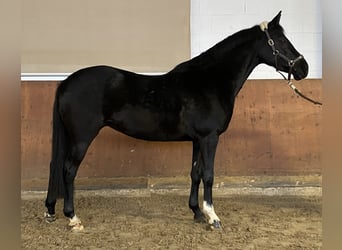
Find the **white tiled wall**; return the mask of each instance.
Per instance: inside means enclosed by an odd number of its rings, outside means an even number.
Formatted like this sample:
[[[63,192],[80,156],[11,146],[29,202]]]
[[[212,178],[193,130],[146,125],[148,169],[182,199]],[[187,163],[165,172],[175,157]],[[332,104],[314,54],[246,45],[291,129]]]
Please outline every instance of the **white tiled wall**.
[[[282,17],[280,23],[284,28],[287,36],[293,44],[304,56],[309,64],[309,78],[322,78],[322,37],[321,8],[319,0],[237,0],[191,0],[191,53],[192,57],[197,55],[206,50],[224,38],[244,28],[248,28],[265,20],[269,21],[282,9]],[[276,78],[280,77],[273,68],[265,65],[259,65],[253,72],[249,78],[254,79]]]

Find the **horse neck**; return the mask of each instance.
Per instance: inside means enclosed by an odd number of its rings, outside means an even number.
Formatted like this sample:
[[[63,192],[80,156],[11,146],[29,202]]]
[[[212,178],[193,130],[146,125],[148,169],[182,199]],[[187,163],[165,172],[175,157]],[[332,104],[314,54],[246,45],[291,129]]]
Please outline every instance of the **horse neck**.
[[[217,84],[221,84],[223,88],[229,90],[227,94],[232,95],[231,97],[235,97],[239,92],[245,82],[249,76],[256,66],[260,64],[258,56],[258,40],[256,39],[241,44],[230,50],[220,55],[221,59],[217,60],[217,64],[214,66],[219,70],[216,70],[217,76],[222,81],[217,81]]]
[[[195,74],[201,81],[208,83],[203,85],[212,88],[213,85],[217,85],[217,87],[224,96],[221,98],[235,98],[250,74],[253,70],[260,62],[258,56],[260,41],[261,37],[263,34],[259,26],[254,26],[252,28],[240,31],[228,37],[211,48],[194,58],[178,65],[168,73],[173,74]]]

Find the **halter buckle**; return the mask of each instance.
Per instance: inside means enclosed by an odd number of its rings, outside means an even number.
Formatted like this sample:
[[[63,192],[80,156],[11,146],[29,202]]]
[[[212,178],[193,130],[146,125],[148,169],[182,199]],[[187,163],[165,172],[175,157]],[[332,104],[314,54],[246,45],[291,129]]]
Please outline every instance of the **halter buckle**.
[[[274,42],[273,39],[270,39],[269,38],[268,43],[270,46],[274,46]]]
[[[274,50],[273,53],[274,56],[280,55],[278,54],[280,53],[279,50]]]

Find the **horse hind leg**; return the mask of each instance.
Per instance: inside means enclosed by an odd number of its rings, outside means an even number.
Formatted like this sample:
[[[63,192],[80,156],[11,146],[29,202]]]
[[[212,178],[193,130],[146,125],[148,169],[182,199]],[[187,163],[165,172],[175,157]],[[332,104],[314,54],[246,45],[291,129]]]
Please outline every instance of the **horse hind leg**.
[[[63,212],[65,216],[69,218],[70,222],[68,223],[72,230],[76,231],[83,230],[83,226],[80,219],[76,215],[74,209],[74,181],[79,167],[82,161],[91,142],[91,139],[86,141],[77,143],[71,147],[70,155],[67,160],[65,166],[64,170],[65,186],[64,205]]]
[[[54,177],[55,179],[56,173],[53,172],[57,170],[55,169],[51,170],[51,164],[53,164],[54,163],[50,163],[50,170],[49,183],[47,195],[45,202],[45,207],[47,208],[47,212],[44,212],[44,216],[45,220],[47,223],[51,223],[55,221],[56,219],[55,208],[57,200],[58,192],[57,194],[55,189],[54,191],[53,189],[56,184],[57,183],[52,183],[56,180],[53,180]]]
[[[45,205],[48,211],[46,212],[44,212],[44,216],[45,220],[47,223],[51,223],[55,221],[56,219],[55,208],[57,200],[57,199],[53,194],[52,196],[52,192],[50,188],[49,186],[49,188],[45,202]],[[51,182],[51,180],[48,181]]]

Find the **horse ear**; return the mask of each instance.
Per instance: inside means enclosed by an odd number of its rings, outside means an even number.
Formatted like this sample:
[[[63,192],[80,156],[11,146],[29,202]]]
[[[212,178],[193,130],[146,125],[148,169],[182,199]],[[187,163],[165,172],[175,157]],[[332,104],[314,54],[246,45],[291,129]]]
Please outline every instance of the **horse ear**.
[[[282,11],[280,11],[272,20],[269,24],[270,26],[274,26],[279,25]]]

